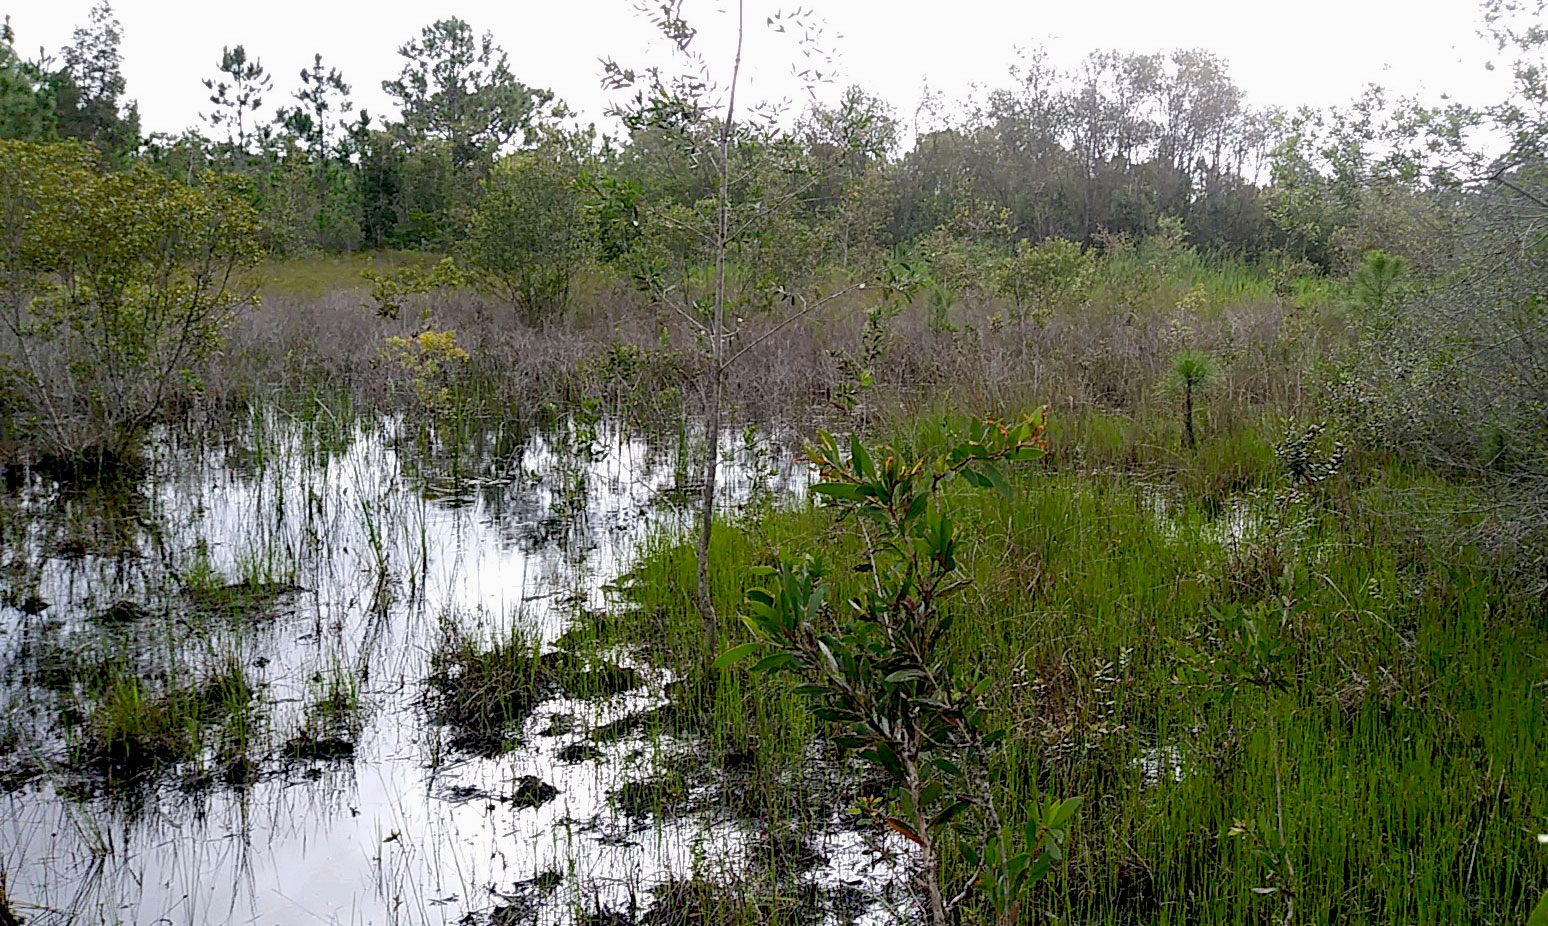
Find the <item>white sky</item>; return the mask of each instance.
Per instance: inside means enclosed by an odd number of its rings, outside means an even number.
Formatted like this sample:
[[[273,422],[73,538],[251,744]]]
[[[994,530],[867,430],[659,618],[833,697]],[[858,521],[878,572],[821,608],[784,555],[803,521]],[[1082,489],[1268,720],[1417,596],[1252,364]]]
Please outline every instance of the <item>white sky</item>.
[[[1433,98],[1445,92],[1472,103],[1501,99],[1504,75],[1483,70],[1491,46],[1476,36],[1481,17],[1474,0],[1170,0],[1107,0],[1099,3],[890,0],[805,0],[828,24],[828,42],[839,54],[837,82],[820,93],[831,98],[843,84],[857,83],[891,101],[908,126],[925,83],[955,100],[968,96],[973,85],[1004,86],[1018,46],[1044,44],[1058,64],[1072,64],[1094,48],[1144,51],[1204,47],[1228,59],[1234,79],[1255,105],[1339,104],[1350,100],[1368,82]],[[275,76],[266,105],[288,104],[300,70],[317,51],[353,85],[355,102],[379,117],[391,108],[379,85],[400,69],[396,48],[434,18],[458,14],[479,31],[490,30],[509,53],[518,80],[551,89],[589,118],[599,119],[608,99],[599,86],[599,57],[611,56],[626,64],[648,61],[652,33],[628,0],[466,0],[442,7],[416,2],[328,2],[324,0],[269,0],[259,3],[217,3],[182,0],[119,0],[113,7],[122,23],[128,96],[138,100],[146,131],[177,131],[196,123],[208,104],[200,79],[214,74],[223,45],[244,44]],[[55,53],[86,18],[92,0],[0,0],[0,12],[10,11],[19,51],[30,58],[40,46]],[[801,93],[788,75],[792,45],[771,43],[763,19],[783,5],[775,0],[747,0],[754,97],[789,97]],[[706,53],[726,53],[724,0],[689,0],[684,12],[704,33]]]

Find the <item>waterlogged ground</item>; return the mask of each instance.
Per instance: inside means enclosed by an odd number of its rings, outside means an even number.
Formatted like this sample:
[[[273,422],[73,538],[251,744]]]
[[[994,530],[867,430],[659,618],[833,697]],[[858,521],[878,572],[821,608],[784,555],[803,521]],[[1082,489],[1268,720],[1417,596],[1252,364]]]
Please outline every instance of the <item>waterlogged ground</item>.
[[[567,425],[544,434],[489,434],[478,446],[450,448],[403,441],[397,421],[305,426],[264,416],[223,447],[192,450],[164,440],[139,491],[63,490],[35,475],[12,473],[3,508],[4,603],[0,605],[0,856],[12,905],[32,923],[661,923],[688,916],[709,886],[769,878],[815,922],[884,921],[899,903],[894,847],[850,827],[837,801],[795,837],[775,832],[735,803],[735,764],[709,761],[690,735],[646,722],[670,707],[671,681],[642,648],[623,645],[574,657],[576,632],[625,606],[609,589],[649,537],[682,529],[692,481],[679,451],[607,425]],[[542,659],[584,659],[604,684],[547,686],[494,745],[463,742],[430,708],[436,648],[456,634],[481,646],[508,639],[514,626]],[[730,433],[723,505],[800,496],[810,474],[775,443]],[[853,777],[816,757],[797,776]]]

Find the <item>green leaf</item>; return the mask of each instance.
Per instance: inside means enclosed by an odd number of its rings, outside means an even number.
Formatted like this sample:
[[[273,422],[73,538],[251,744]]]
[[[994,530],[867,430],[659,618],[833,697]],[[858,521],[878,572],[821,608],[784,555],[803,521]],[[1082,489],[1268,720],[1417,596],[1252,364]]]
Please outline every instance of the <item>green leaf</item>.
[[[902,766],[893,750],[885,744],[877,744],[873,748],[860,753],[861,757],[883,768],[895,777],[901,779],[903,775]]]
[[[989,488],[993,485],[983,474],[972,468],[967,468],[960,471],[962,479],[975,488]]]
[[[1545,893],[1531,913],[1527,922],[1527,926],[1548,926],[1548,893]]]
[[[1052,815],[1049,825],[1051,829],[1064,829],[1073,818],[1083,801],[1082,796],[1076,796],[1068,799],[1059,804]]]
[[[982,464],[983,475],[987,483],[991,486],[1004,498],[1009,499],[1014,494],[1004,474],[999,467],[988,463]]]
[[[859,438],[858,434],[851,434],[851,457],[852,467],[856,473],[865,478],[874,478],[875,471],[873,462]]]
[[[1051,868],[1053,860],[1049,855],[1045,853],[1037,858],[1030,867],[1026,873],[1029,881],[1035,884],[1043,880]]]
[[[941,826],[949,823],[964,812],[971,806],[970,801],[960,800],[949,805],[937,814],[932,821],[932,826]],[[976,861],[969,863],[976,865]],[[964,850],[964,855],[968,854]]]
[[[862,501],[865,496],[860,487],[847,483],[818,483],[811,487],[815,493],[846,501]]]
[[[712,670],[722,670],[734,665],[760,649],[763,644],[758,642],[749,642],[731,648],[720,655],[712,664]]]
[[[819,639],[817,642],[818,649],[824,660],[826,666],[831,673],[836,676],[841,675],[840,668],[836,659],[831,649],[825,640]]]
[[[768,672],[793,666],[798,664],[796,657],[788,653],[775,653],[760,660],[749,669],[753,672]]]
[[[885,677],[885,682],[890,685],[898,685],[911,680],[920,679],[924,679],[928,677],[926,673],[918,669],[903,669],[891,673]]]
[[[811,595],[801,604],[800,616],[809,622],[815,622],[825,603],[828,587],[824,585],[813,589]]]
[[[825,431],[819,431],[819,441],[821,445],[820,451],[822,456],[830,463],[837,464],[841,458],[836,441],[832,435]]]

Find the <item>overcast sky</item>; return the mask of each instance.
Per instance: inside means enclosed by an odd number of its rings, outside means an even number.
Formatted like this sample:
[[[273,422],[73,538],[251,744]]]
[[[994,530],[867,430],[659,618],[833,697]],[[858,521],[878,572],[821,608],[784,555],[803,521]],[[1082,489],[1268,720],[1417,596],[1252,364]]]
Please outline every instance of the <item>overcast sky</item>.
[[[804,0],[828,24],[827,44],[838,52],[838,73],[828,97],[842,84],[857,83],[891,101],[907,125],[926,84],[956,100],[968,96],[975,85],[1005,85],[1019,46],[1043,44],[1057,63],[1072,64],[1094,48],[1143,51],[1203,47],[1228,59],[1233,77],[1256,106],[1345,103],[1369,82],[1434,98],[1444,92],[1473,103],[1500,99],[1502,75],[1484,70],[1491,46],[1477,37],[1480,13],[1472,0],[1305,0],[1269,3],[1244,0],[1100,0],[1094,3],[972,0]],[[480,31],[491,30],[509,53],[516,76],[527,84],[550,87],[577,111],[599,118],[609,98],[599,89],[599,58],[610,56],[630,64],[650,59],[650,31],[628,0],[465,0],[451,4],[309,0],[215,3],[186,0],[119,0],[113,7],[122,23],[128,96],[138,99],[146,131],[176,131],[195,124],[208,105],[200,79],[214,74],[223,45],[244,44],[275,76],[267,107],[288,103],[299,71],[317,51],[353,85],[355,103],[381,115],[391,108],[379,85],[399,71],[398,46],[437,16],[460,15]],[[91,0],[0,0],[0,12],[9,9],[19,51],[30,57],[40,47],[55,52],[87,16]],[[762,26],[781,3],[746,0],[754,44],[748,47],[755,97],[800,97],[799,85],[787,79],[793,46]],[[725,0],[688,0],[685,12],[701,27],[706,53],[727,52]]]

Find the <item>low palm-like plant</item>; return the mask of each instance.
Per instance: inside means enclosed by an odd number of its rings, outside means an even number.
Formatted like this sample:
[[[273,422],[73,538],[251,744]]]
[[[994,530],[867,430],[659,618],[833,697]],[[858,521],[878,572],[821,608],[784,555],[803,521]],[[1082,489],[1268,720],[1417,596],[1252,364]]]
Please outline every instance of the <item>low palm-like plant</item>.
[[[1221,372],[1217,363],[1205,352],[1190,349],[1182,351],[1174,357],[1171,366],[1170,386],[1183,395],[1183,422],[1186,445],[1191,449],[1196,446],[1196,434],[1194,424],[1194,408],[1197,395],[1220,378]]]

